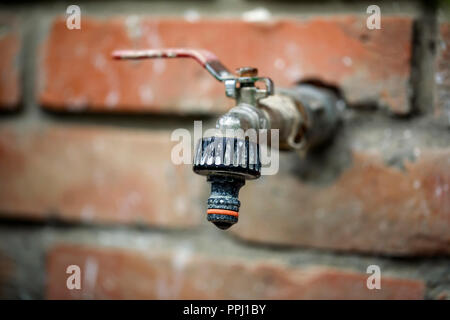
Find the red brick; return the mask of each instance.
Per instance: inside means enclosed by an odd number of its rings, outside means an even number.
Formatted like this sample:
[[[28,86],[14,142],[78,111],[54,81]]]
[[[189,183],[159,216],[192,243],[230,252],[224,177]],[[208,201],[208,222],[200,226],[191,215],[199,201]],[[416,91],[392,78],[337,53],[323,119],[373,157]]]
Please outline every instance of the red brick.
[[[450,126],[450,23],[442,23],[439,27],[439,31],[437,51],[435,66],[435,80],[436,84],[435,93],[435,116],[444,123]]]
[[[0,16],[0,25],[1,29],[0,36],[0,110],[11,109],[16,108],[20,102],[21,89],[20,88],[20,76],[19,57],[21,44],[19,31],[18,28],[18,23],[14,17],[13,16]]]
[[[357,104],[372,102],[387,107],[393,112],[402,114],[410,112],[408,92],[410,74],[412,19],[407,17],[383,17],[382,30],[367,30],[365,16],[344,16],[338,17],[297,20],[289,19],[255,23],[238,20],[217,19],[191,22],[179,19],[163,19],[145,18],[134,24],[132,18],[99,19],[83,18],[81,30],[67,30],[64,19],[56,20],[43,47],[39,76],[40,89],[39,100],[42,105],[52,110],[141,111],[190,113],[207,112],[224,112],[230,105],[231,101],[225,97],[223,85],[215,80],[193,61],[113,61],[109,57],[113,49],[134,48],[180,47],[196,47],[211,50],[232,70],[241,66],[251,65],[257,67],[262,75],[273,77],[277,86],[288,87],[301,80],[316,79],[339,86],[350,103]]]
[[[351,166],[343,172],[334,182],[327,186],[321,186],[305,183],[287,166],[280,166],[280,172],[275,176],[264,176],[260,179],[247,184],[240,193],[241,205],[239,224],[232,228],[233,233],[240,238],[250,241],[286,245],[403,255],[450,253],[450,150],[422,149],[420,157],[414,162],[405,162],[405,171],[386,165],[378,152],[354,152]]]
[[[179,252],[154,253],[115,249],[69,246],[59,246],[50,251],[47,258],[47,298],[52,299],[423,299],[425,284],[419,280],[382,276],[380,290],[369,290],[366,286],[368,274],[352,270],[332,268],[325,266],[290,267],[280,263],[268,261],[251,261],[234,258],[224,259],[195,254],[189,255]],[[69,290],[66,286],[67,277],[66,268],[70,265],[78,265],[81,269],[81,290]]]
[[[204,201],[200,186],[205,184],[202,178],[193,174],[190,166],[174,166],[171,161],[171,150],[170,133],[166,131],[152,132],[101,128],[82,126],[21,128],[20,126],[4,126],[0,131],[0,212],[4,215],[42,219],[52,217],[73,221],[117,223],[139,223],[162,226],[179,227],[186,227],[198,224],[204,213],[203,207]]]

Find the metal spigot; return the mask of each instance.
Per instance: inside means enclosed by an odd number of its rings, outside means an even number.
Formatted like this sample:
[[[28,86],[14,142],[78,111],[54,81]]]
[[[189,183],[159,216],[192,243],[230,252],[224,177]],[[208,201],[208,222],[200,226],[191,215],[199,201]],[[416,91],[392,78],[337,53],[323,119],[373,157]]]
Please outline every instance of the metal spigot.
[[[233,83],[234,93],[228,96],[236,98],[236,106],[217,120],[216,126],[218,130],[214,136],[204,138],[198,143],[194,159],[193,170],[198,174],[207,176],[207,181],[211,183],[211,193],[207,203],[207,219],[221,229],[227,229],[238,221],[240,202],[238,198],[240,188],[245,185],[245,181],[259,178],[261,174],[260,147],[257,139],[252,140],[245,137],[244,130],[253,129],[268,129],[268,120],[258,106],[258,101],[273,94],[273,85],[270,78],[257,78],[257,68],[249,67],[243,67],[236,70],[237,77],[235,81],[239,84],[239,88]],[[265,79],[266,89],[258,89],[255,84],[259,79]]]
[[[207,203],[207,219],[221,229],[227,229],[238,221],[240,203],[238,199],[239,191],[246,181],[259,178],[261,174],[260,143],[258,139],[251,139],[243,134],[246,130],[279,129],[279,144],[282,149],[305,149],[326,140],[333,132],[339,117],[337,112],[339,100],[334,93],[326,89],[308,85],[303,85],[282,91],[275,95],[273,81],[267,77],[259,77],[257,68],[243,67],[236,70],[236,75],[232,74],[211,52],[205,50],[187,49],[152,49],[150,50],[125,50],[113,51],[113,58],[120,59],[172,58],[192,58],[202,65],[213,77],[225,84],[225,95],[236,100],[236,105],[216,121],[217,130],[214,135],[200,139],[197,144],[193,164],[193,172],[206,176],[211,185],[211,193]],[[265,88],[258,88],[258,83],[263,83]]]

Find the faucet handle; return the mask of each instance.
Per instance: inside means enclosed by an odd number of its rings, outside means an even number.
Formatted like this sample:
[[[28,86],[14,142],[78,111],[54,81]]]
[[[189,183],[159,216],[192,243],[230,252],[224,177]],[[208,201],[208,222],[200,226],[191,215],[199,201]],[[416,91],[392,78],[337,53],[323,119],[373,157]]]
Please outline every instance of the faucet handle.
[[[233,74],[220,62],[216,55],[209,51],[201,49],[173,48],[163,48],[161,49],[126,50],[115,50],[112,54],[113,58],[118,59],[141,59],[164,58],[191,58],[195,60],[220,82],[230,78],[234,78]]]
[[[246,67],[237,69],[237,76],[233,75],[219,60],[215,54],[207,50],[201,49],[175,48],[164,48],[160,49],[126,50],[114,50],[111,56],[116,59],[141,59],[164,58],[191,58],[195,60],[215,78],[219,81],[224,82],[227,97],[236,98],[239,96],[239,88],[238,84],[246,86],[252,85],[256,82],[263,81],[266,87],[265,89],[258,89],[256,93],[256,100],[266,97],[273,94],[273,83],[271,79],[266,77],[257,77],[257,68]]]

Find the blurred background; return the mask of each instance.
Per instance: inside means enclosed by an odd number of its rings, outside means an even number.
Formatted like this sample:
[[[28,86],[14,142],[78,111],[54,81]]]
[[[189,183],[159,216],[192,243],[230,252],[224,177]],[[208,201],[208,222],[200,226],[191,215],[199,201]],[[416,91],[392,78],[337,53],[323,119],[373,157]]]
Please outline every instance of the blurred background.
[[[6,299],[450,299],[450,13],[447,1],[253,1],[249,0],[87,1],[69,2],[48,0],[0,4],[0,297]],[[279,174],[252,181],[241,190],[240,223],[223,232],[206,221],[206,201],[210,189],[204,178],[194,174],[190,165],[173,165],[170,155],[174,144],[169,138],[175,128],[193,129],[193,120],[202,120],[205,129],[234,104],[224,96],[223,86],[193,61],[186,60],[142,61],[111,61],[111,50],[161,47],[197,47],[213,51],[229,69],[250,65],[258,68],[260,75],[271,77],[277,87],[291,87],[300,82],[313,81],[335,88],[348,103],[340,127],[330,144],[302,155],[293,152],[281,153]],[[377,5],[381,11],[380,29],[367,27],[373,12],[366,12],[370,5]],[[381,289],[371,289],[366,284],[374,269],[380,268]],[[79,266],[81,288],[70,288],[72,279],[68,266]],[[80,7],[80,29],[73,28],[75,11],[66,11],[71,4]]]

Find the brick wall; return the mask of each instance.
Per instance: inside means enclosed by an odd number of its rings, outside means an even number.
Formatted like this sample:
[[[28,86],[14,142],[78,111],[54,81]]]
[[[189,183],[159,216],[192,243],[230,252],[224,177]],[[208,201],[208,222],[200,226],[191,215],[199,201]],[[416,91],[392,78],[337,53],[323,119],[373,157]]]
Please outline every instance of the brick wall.
[[[368,2],[314,2],[222,0],[194,2],[177,0],[165,2],[81,1],[81,30],[67,30],[65,12],[69,3],[53,1],[0,6],[0,298],[122,299],[220,298],[271,299],[444,299],[450,297],[450,18],[447,7],[407,1],[378,3],[382,11],[381,30],[366,29]],[[228,231],[220,231],[204,220],[208,186],[203,178],[193,174],[189,165],[172,165],[170,133],[177,128],[193,129],[193,120],[203,120],[206,127],[233,105],[224,95],[222,86],[192,61],[116,62],[108,57],[113,48],[203,47],[216,53],[229,68],[250,64],[274,80],[277,86],[289,87],[303,81],[315,80],[338,88],[349,105],[335,139],[324,148],[302,156],[294,152],[281,154],[279,173],[247,184],[241,191],[241,221]],[[82,268],[82,290],[66,289],[66,267],[75,264]],[[369,290],[366,285],[368,265],[379,265],[382,277],[382,290]]]

